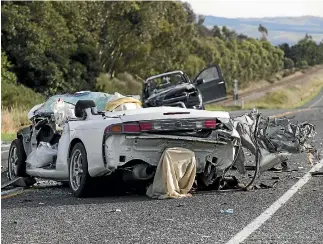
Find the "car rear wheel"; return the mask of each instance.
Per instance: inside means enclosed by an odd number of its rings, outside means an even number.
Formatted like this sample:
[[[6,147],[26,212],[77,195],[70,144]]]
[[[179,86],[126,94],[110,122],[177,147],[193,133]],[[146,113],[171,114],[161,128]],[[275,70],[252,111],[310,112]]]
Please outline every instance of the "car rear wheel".
[[[89,196],[90,189],[91,187],[92,179],[88,172],[88,164],[86,150],[83,144],[79,142],[73,148],[71,154],[69,165],[69,184],[75,197],[85,197]]]
[[[8,176],[9,180],[12,180],[18,177],[23,177],[27,176],[26,171],[26,153],[25,153],[22,141],[19,139],[15,139],[11,144],[9,151],[8,160]]]

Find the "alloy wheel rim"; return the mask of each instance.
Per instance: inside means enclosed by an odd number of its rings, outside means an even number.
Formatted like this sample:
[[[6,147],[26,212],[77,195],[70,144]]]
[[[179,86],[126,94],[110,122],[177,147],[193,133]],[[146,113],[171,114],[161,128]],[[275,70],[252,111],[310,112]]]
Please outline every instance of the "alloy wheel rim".
[[[70,178],[71,186],[74,191],[76,191],[79,189],[83,175],[82,152],[81,154],[81,151],[78,149],[74,151],[71,158],[70,169]]]
[[[9,152],[8,160],[9,162],[8,168],[9,178],[11,180],[17,177],[17,167],[18,159],[17,150],[16,146],[12,146]]]

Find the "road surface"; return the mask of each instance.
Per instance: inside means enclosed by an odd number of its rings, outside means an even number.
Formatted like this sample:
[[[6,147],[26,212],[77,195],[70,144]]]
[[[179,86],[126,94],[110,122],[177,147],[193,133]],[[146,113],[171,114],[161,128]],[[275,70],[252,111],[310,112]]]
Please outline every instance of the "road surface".
[[[279,173],[267,172],[259,181],[271,186],[278,181],[274,188],[253,190],[246,192],[211,192],[194,194],[192,197],[178,200],[152,200],[145,196],[134,195],[114,196],[108,196],[86,199],[77,199],[73,197],[67,187],[56,186],[27,190],[18,195],[1,200],[2,207],[1,211],[2,221],[1,227],[3,243],[114,243],[233,243],[322,243],[323,237],[323,177],[311,177],[307,172],[313,167],[307,162],[306,157],[297,155],[290,160],[289,166],[296,171]],[[323,91],[318,97],[302,109],[269,111],[264,111],[263,115],[284,114],[291,116],[295,116],[294,120],[302,121],[307,120],[316,125],[317,135],[315,145],[322,155],[323,153]],[[6,168],[6,159],[8,147],[2,147],[2,165]],[[220,212],[227,209],[233,209],[233,214],[225,214]]]

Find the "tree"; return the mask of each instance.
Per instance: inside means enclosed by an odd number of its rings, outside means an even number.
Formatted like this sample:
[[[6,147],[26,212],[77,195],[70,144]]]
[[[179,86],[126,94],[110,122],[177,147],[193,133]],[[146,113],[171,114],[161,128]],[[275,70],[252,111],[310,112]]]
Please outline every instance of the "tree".
[[[7,56],[3,50],[1,50],[1,80],[2,84],[4,83],[15,84],[17,79],[16,75],[12,72],[9,70],[11,70],[13,66],[8,60]]]
[[[53,7],[53,3],[49,2],[34,2],[14,3],[10,2],[3,5],[2,10],[2,19],[3,23],[2,34],[2,45],[10,58],[14,65],[14,72],[17,74],[18,82],[46,94],[51,94],[63,91],[73,91],[82,88],[92,89],[95,85],[95,77],[87,78],[89,74],[86,67],[80,62],[72,59],[78,50],[78,46],[76,43],[76,38],[70,31],[63,16]]]
[[[308,66],[308,64],[306,60],[300,60],[302,61],[297,61],[296,66],[296,67],[301,68],[307,68]]]
[[[237,34],[237,40],[242,41],[244,41],[248,39],[248,36],[247,36],[243,34],[239,34],[238,36]]]
[[[183,6],[185,10],[185,11],[187,14],[187,22],[190,23],[195,23],[196,19],[196,16],[191,6],[188,2],[183,2]]]
[[[222,34],[225,40],[228,40],[230,36],[230,30],[225,26],[223,26],[222,29]]]
[[[198,18],[197,25],[203,25],[203,24],[205,20],[205,16],[201,15],[199,15]]]
[[[290,58],[291,56],[291,48],[288,43],[284,43],[278,46],[280,49],[284,51],[284,53],[285,57]]]
[[[307,40],[312,40],[313,39],[312,36],[307,33],[306,34],[304,39]]]
[[[286,58],[285,56],[284,61],[284,69],[289,69],[294,68],[295,65],[293,60],[289,58]]]
[[[212,31],[213,35],[211,36],[216,37],[217,37],[221,39],[223,39],[222,33],[220,28],[219,27],[215,25],[214,27],[213,25]]]
[[[263,25],[259,24],[258,30],[262,35],[261,41],[262,40],[266,41],[266,39],[267,41],[268,31]]]

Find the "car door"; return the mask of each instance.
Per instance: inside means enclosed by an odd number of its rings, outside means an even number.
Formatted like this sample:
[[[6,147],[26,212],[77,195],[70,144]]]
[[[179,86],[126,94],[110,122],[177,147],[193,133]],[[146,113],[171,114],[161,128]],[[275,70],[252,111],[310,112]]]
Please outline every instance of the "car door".
[[[226,99],[227,94],[226,93],[226,86],[221,69],[220,69],[219,65],[216,64],[203,69],[196,77],[193,82],[200,91],[202,95],[203,101],[203,103],[207,103],[214,102]]]

